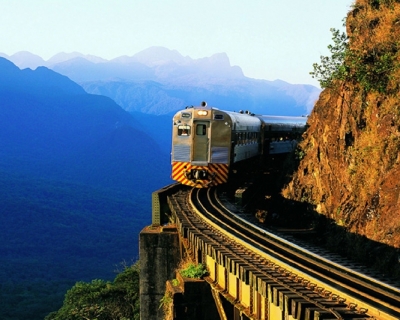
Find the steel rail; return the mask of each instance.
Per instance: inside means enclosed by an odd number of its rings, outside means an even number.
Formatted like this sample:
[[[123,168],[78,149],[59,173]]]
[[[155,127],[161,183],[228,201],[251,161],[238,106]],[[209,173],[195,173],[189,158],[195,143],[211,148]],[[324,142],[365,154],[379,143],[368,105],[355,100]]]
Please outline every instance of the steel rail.
[[[287,247],[294,251],[297,251],[306,257],[307,256],[321,263],[321,266],[328,266],[333,273],[335,270],[341,274],[352,275],[354,282],[359,283],[371,289],[375,292],[378,291],[391,299],[400,306],[400,287],[395,286],[381,280],[377,279],[353,269],[324,257],[319,254],[307,249],[287,240],[276,233],[259,227],[244,219],[226,207],[217,195],[217,190],[215,189],[215,195],[214,199],[218,202],[218,208],[223,210],[225,212],[229,214],[224,217],[233,221],[237,220],[258,232],[276,241],[281,244],[283,248]],[[400,313],[400,308],[397,309]]]
[[[307,301],[311,304],[320,309],[330,313],[337,319],[343,319],[342,315],[333,308],[332,307],[328,307],[319,302],[314,298],[310,298],[307,294],[300,291],[288,283],[293,282],[288,279],[288,282],[283,281],[278,277],[272,275],[263,268],[259,268],[257,265],[253,265],[250,261],[246,260],[241,256],[236,254],[233,250],[230,250],[236,257],[245,263],[251,265],[260,273],[272,280],[280,286],[291,292],[299,297]],[[193,210],[204,219],[206,223],[210,224],[210,220],[204,215],[212,216],[213,214],[209,212],[204,203],[200,198],[200,193],[204,191],[198,189],[198,190],[191,192],[190,202]],[[266,259],[270,265],[277,265],[276,261],[272,262],[270,257],[266,257]],[[211,205],[213,201],[210,201],[210,190],[212,189],[207,189],[207,195],[208,201]],[[193,194],[197,195],[196,196],[196,202],[192,201],[194,200]],[[202,214],[198,209],[199,205],[202,209]],[[342,301],[337,300],[337,304],[340,305]],[[244,247],[249,247],[245,242]],[[322,299],[326,297],[320,296],[319,298]],[[276,271],[275,269],[271,271]]]
[[[180,193],[181,201],[175,199],[174,204],[184,219],[186,226],[202,236],[215,246],[221,248],[225,238],[224,250],[237,260],[247,264],[253,263],[244,259],[243,255],[236,253],[239,244],[245,250],[250,251],[259,256],[263,261],[267,261],[267,267],[275,271],[278,265],[281,272],[285,271],[293,277],[308,279],[308,287],[318,287],[320,293],[329,293],[332,299],[345,303],[352,309],[358,307],[359,312],[365,312],[369,315],[381,319],[400,319],[400,312],[396,302],[400,301],[398,288],[378,280],[370,280],[362,273],[330,260],[285,239],[274,233],[250,223],[240,215],[227,208],[227,204],[222,201],[218,196],[215,188],[207,190],[206,201],[202,199],[202,189],[192,189]],[[338,289],[339,281],[322,279],[322,271],[327,271],[347,279],[352,273],[355,277],[353,283],[357,283],[360,287],[359,292],[355,294],[351,284],[341,284],[342,289]],[[251,264],[257,271],[268,277],[289,291],[301,296],[301,292],[292,288],[286,283],[268,273],[265,269],[258,268],[260,264]],[[361,287],[365,282],[370,291],[377,292],[390,297],[391,303],[376,301],[376,297],[372,295],[367,296]],[[310,299],[306,294],[301,297],[319,308],[329,312],[338,319],[343,319],[340,313],[333,308],[330,308]],[[318,268],[306,266],[287,257],[288,254],[300,258],[308,264],[313,264],[317,260]],[[270,245],[262,247],[262,241],[269,241]],[[354,293],[347,293],[343,296],[343,288]],[[238,232],[244,226],[250,230]],[[276,249],[271,251],[272,244]],[[234,222],[236,226],[228,226]],[[371,302],[376,305],[371,308]],[[218,214],[225,218],[218,218]],[[222,220],[227,219],[229,223]],[[386,295],[386,291],[391,292]]]
[[[371,302],[379,309],[372,313],[377,313],[382,317],[382,309],[394,315],[387,314],[387,318],[398,319],[400,314],[400,309],[395,305],[400,305],[400,300],[398,288],[389,285],[380,281],[370,280],[361,273],[324,258],[320,257],[312,252],[286,240],[273,233],[267,231],[256,226],[249,227],[249,222],[237,215],[230,214],[226,217],[229,210],[225,207],[218,198],[218,205],[211,204],[213,210],[224,216],[237,225],[234,227],[230,227],[230,233],[238,235],[239,229],[246,225],[252,236],[242,235],[249,246],[251,242],[256,248],[260,248],[259,243],[261,239],[254,242],[255,231],[264,236],[263,241],[273,241],[274,246],[285,252],[285,256],[280,255],[279,259],[286,260],[288,259],[286,255],[290,253],[292,256],[300,257],[309,264],[317,264],[320,270],[327,271],[336,275],[336,279],[332,281],[327,281],[332,284],[328,286],[333,290],[337,291],[337,277],[339,276],[343,279],[347,279],[351,276],[353,281],[351,285],[344,283],[341,284],[342,288],[352,292],[355,298],[346,293],[347,299],[352,301],[358,305],[363,304],[371,305]],[[306,272],[306,277],[308,273],[318,277],[326,277],[313,270],[316,268],[305,268],[296,262],[292,261],[288,264],[292,267],[294,265]],[[222,220],[217,218],[214,213],[211,219],[212,223],[217,225],[226,224]],[[389,304],[385,302],[371,293],[378,293],[391,301]],[[353,286],[356,282],[360,288],[358,293],[354,291]],[[209,193],[208,200],[212,204],[213,199],[217,199],[216,194],[211,197]],[[276,256],[277,252],[271,252],[267,246],[264,250]],[[370,292],[370,294],[366,297],[365,291]],[[321,285],[327,285],[324,281]],[[377,289],[378,283],[380,287]]]

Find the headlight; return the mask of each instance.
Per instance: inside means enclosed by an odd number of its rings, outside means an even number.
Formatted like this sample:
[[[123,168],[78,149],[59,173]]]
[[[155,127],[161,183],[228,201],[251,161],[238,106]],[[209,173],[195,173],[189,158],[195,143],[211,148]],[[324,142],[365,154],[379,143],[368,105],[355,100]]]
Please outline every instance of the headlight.
[[[206,116],[208,113],[209,112],[205,110],[201,110],[196,113],[200,116]]]

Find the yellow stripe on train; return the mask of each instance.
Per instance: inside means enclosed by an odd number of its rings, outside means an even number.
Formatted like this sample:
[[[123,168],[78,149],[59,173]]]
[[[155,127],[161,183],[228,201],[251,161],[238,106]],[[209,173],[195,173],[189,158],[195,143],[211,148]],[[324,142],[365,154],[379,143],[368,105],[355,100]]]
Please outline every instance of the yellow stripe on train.
[[[194,187],[201,188],[219,185],[227,182],[228,178],[229,169],[227,164],[220,164],[210,163],[206,166],[192,166],[190,162],[172,162],[172,179],[182,184]]]

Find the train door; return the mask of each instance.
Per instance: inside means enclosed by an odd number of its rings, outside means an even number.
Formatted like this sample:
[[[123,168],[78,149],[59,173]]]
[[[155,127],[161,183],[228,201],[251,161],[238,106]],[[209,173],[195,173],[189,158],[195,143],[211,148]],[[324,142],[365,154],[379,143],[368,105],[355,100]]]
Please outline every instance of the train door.
[[[208,121],[194,121],[193,154],[193,161],[197,161],[208,162],[209,151],[209,129],[210,125]]]

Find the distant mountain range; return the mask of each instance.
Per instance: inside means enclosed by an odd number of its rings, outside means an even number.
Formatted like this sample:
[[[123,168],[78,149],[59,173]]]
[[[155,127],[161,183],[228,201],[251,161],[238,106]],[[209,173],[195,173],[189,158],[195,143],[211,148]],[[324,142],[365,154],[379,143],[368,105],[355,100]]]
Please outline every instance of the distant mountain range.
[[[0,57],[0,169],[22,172],[44,176],[54,175],[63,180],[67,179],[112,188],[130,188],[137,183],[149,191],[153,190],[160,178],[153,177],[151,170],[148,176],[144,176],[142,167],[157,169],[164,167],[164,181],[168,181],[168,164],[160,162],[160,153],[164,155],[167,163],[168,152],[162,150],[153,139],[140,129],[145,126],[109,98],[104,96],[89,94],[81,87],[67,77],[45,67],[39,67],[35,70],[27,69],[21,70],[10,61]]]
[[[60,53],[45,61],[40,57],[28,52],[19,52],[11,56],[0,53],[0,55],[8,59],[21,68],[29,68],[34,69],[40,66],[45,66],[68,77],[79,84],[89,93],[105,95],[111,98],[127,111],[158,115],[170,115],[186,105],[198,104],[205,99],[210,105],[223,109],[237,111],[241,109],[263,114],[298,115],[308,114],[312,110],[321,90],[315,86],[300,84],[290,84],[281,80],[272,81],[252,79],[244,76],[240,66],[231,66],[228,56],[224,53],[219,53],[207,58],[197,59],[182,56],[179,52],[162,47],[151,47],[132,56],[123,56],[110,60],[106,60],[99,57],[77,53]]]

